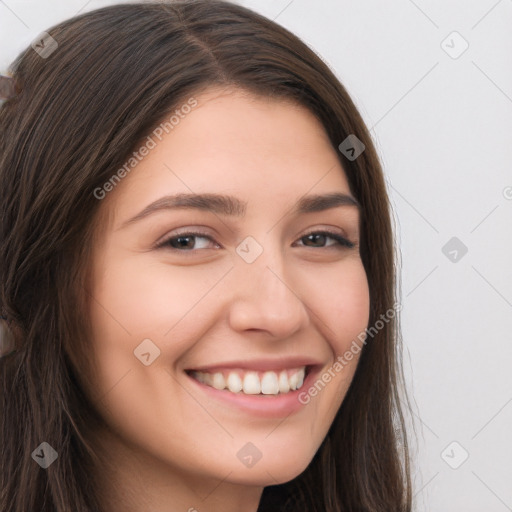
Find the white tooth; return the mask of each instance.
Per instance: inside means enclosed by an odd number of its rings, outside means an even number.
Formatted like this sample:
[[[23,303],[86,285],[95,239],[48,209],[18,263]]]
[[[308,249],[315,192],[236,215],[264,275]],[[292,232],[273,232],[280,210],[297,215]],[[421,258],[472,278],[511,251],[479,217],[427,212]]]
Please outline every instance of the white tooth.
[[[305,366],[289,376],[287,370],[282,370],[279,374],[273,371],[269,371],[264,373],[260,382],[258,372],[250,371],[245,373],[242,379],[237,371],[229,373],[226,380],[222,372],[211,373],[195,371],[191,375],[200,382],[213,387],[219,390],[227,389],[234,393],[238,393],[242,391],[246,394],[256,394],[275,395],[299,389],[303,384],[305,376]]]
[[[289,378],[290,389],[292,390],[296,390],[297,389],[298,381],[298,375],[295,371]]]
[[[298,375],[297,388],[295,389],[299,389],[303,384],[305,376],[305,368],[303,368],[296,374]]]
[[[261,392],[267,395],[271,394],[276,395],[278,394],[279,390],[278,378],[276,373],[272,371],[264,372],[261,382]]]
[[[287,371],[285,370],[284,370],[280,372],[279,377],[279,391],[282,393],[287,393],[290,389]]]
[[[244,393],[249,394],[259,394],[261,391],[261,387],[259,378],[257,372],[247,372],[244,377],[243,382],[243,389]]]
[[[223,375],[221,372],[217,372],[213,374],[213,379],[212,383],[213,387],[219,390],[221,390],[225,388],[226,387],[226,383]]]
[[[234,372],[230,372],[227,379],[227,386],[229,390],[230,391],[236,393],[240,392],[242,389],[242,381],[238,373]]]

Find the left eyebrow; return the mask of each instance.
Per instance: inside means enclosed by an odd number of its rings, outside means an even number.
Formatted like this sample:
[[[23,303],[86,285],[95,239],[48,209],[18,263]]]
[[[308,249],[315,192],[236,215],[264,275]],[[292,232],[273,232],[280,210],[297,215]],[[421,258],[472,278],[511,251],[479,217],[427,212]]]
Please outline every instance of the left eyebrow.
[[[247,202],[239,199],[233,196],[218,194],[198,194],[183,193],[175,195],[167,195],[148,205],[140,212],[133,217],[125,221],[118,229],[121,229],[156,212],[164,210],[183,209],[197,209],[229,216],[244,217],[247,209]],[[349,206],[360,208],[358,201],[350,195],[338,192],[327,194],[306,196],[297,201],[293,213],[297,215],[302,214],[318,212],[338,207]]]

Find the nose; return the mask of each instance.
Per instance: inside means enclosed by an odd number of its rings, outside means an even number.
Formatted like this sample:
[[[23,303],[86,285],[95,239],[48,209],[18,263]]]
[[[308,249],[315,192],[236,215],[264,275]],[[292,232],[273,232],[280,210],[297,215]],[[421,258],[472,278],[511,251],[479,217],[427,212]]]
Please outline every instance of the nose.
[[[280,339],[292,337],[295,332],[305,327],[309,321],[309,313],[302,299],[300,287],[296,283],[288,283],[286,277],[290,272],[279,250],[270,250],[266,247],[262,254],[253,263],[248,263],[241,258],[236,257],[235,264],[228,286],[232,286],[229,306],[229,322],[232,329],[240,332],[249,330],[265,331],[273,337]]]

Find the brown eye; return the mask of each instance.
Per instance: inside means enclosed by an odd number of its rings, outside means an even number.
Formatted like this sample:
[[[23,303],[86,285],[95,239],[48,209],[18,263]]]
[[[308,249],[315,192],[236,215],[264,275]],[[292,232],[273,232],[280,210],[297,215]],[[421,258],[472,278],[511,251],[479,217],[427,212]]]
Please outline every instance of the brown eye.
[[[193,242],[194,239],[199,238],[209,240],[213,243],[213,239],[208,235],[204,233],[196,232],[186,232],[168,238],[158,245],[158,248],[168,248],[172,250],[186,252],[190,252],[195,249],[199,250],[195,245]]]
[[[193,240],[198,239],[208,240],[219,247],[219,246],[208,234],[199,232],[185,232],[168,238],[158,245],[157,248],[168,249],[177,252],[194,252],[195,250],[208,249],[208,247],[197,247]],[[352,248],[356,245],[337,233],[324,230],[319,231],[313,231],[301,237],[300,241],[308,241],[302,246],[313,248],[323,249],[335,246],[338,248]],[[336,241],[329,245],[324,245],[328,239]],[[316,243],[320,243],[321,245],[313,245]],[[313,244],[309,245],[310,241]]]
[[[335,240],[336,243],[329,246],[320,247],[320,248],[329,247],[334,245],[338,245],[343,247],[352,248],[356,245],[337,233],[332,232],[328,231],[313,231],[301,237],[301,240],[308,240],[314,243],[317,241],[322,242],[329,238]],[[307,245],[305,246],[312,247]]]

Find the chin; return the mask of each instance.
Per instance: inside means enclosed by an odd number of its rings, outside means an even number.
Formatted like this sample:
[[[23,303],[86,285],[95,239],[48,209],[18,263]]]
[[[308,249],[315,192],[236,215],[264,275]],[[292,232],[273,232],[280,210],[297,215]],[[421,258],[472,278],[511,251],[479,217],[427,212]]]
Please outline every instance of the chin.
[[[243,466],[232,473],[229,478],[232,483],[244,485],[250,485],[266,487],[266,486],[283,484],[289,482],[297,477],[306,470],[311,461],[311,458],[305,457],[289,456],[285,454],[276,454],[278,458],[277,462],[269,461],[264,462],[263,458],[251,468],[244,468]]]

